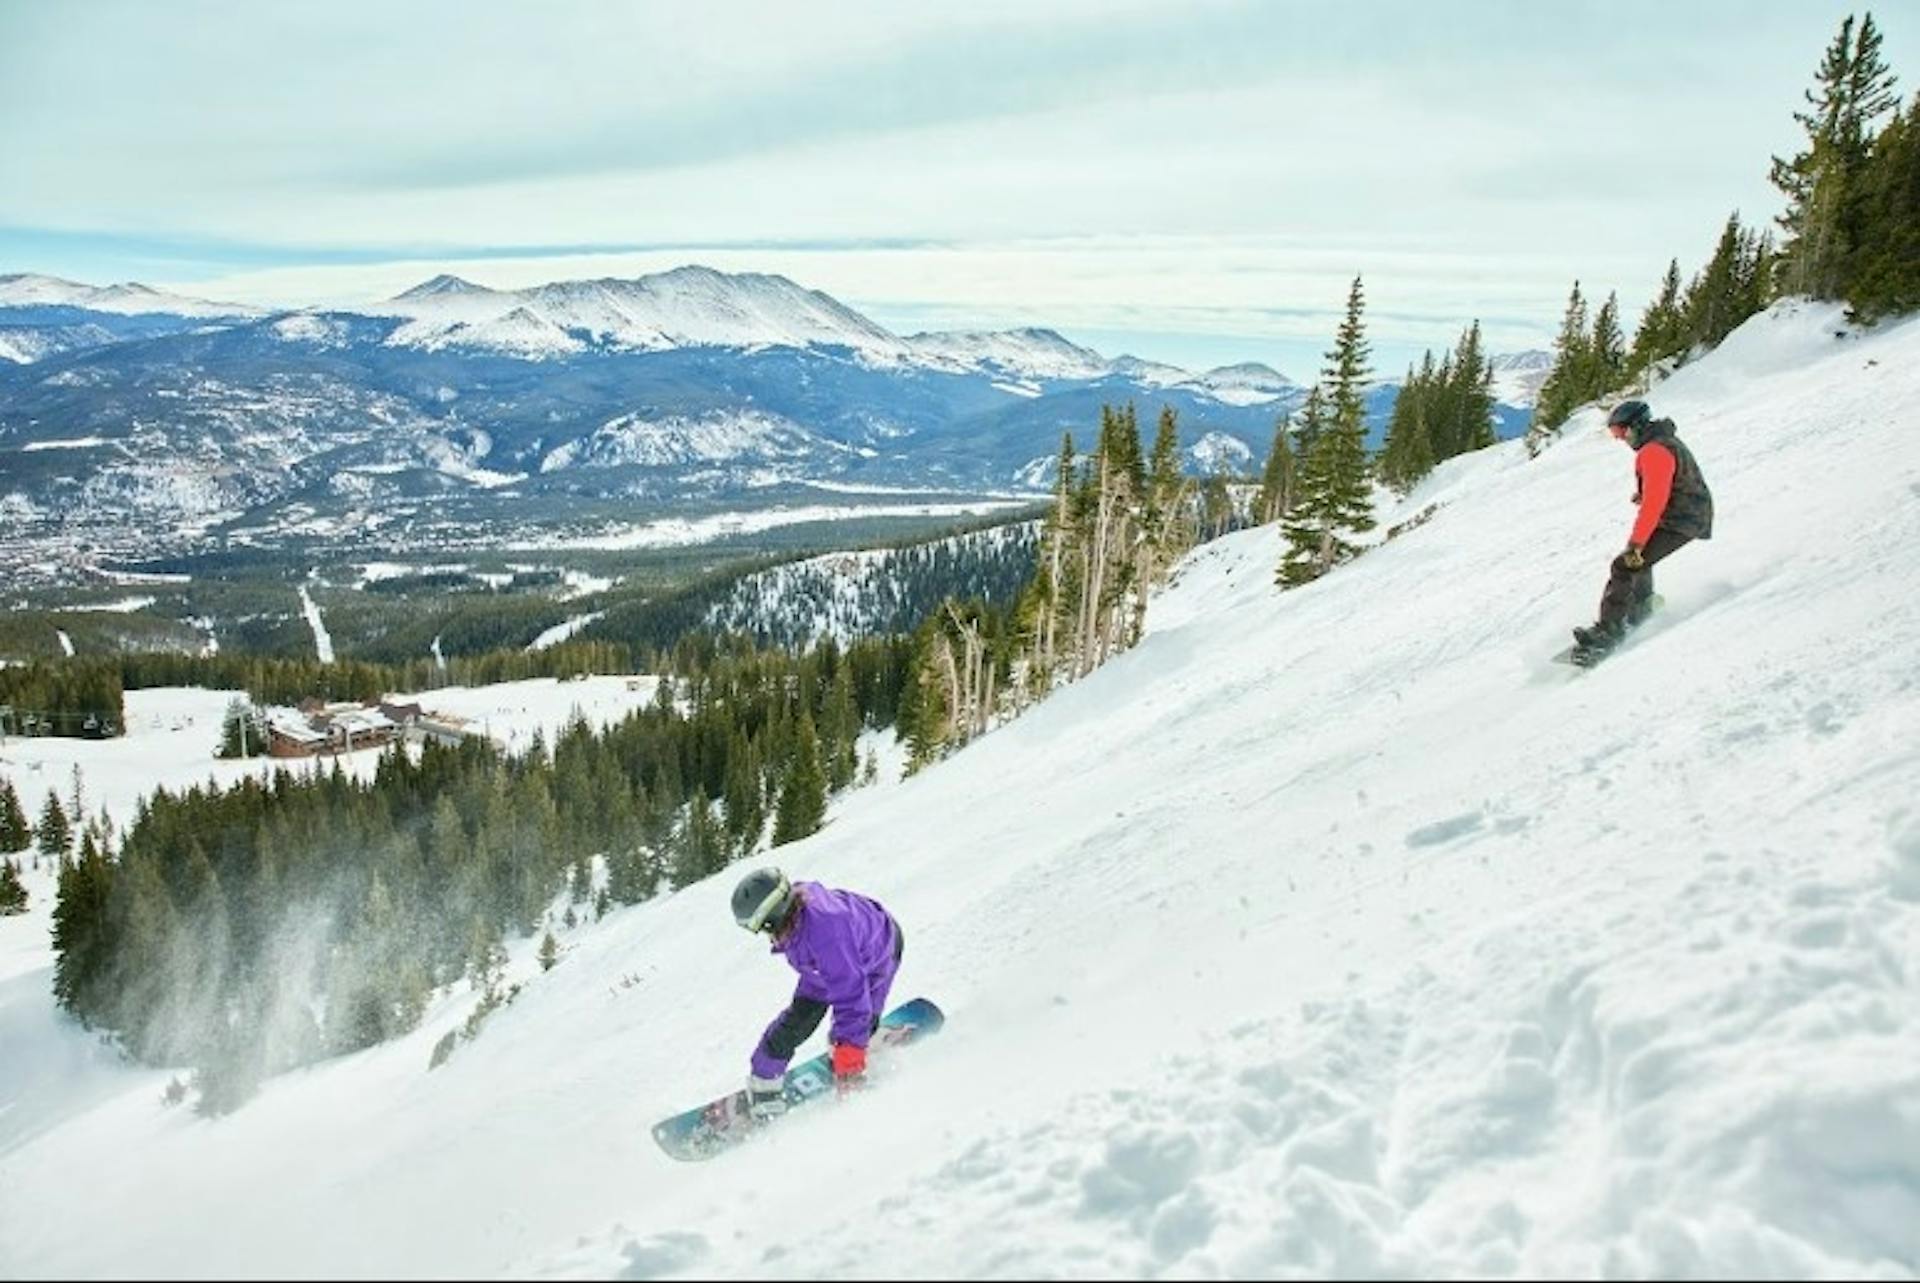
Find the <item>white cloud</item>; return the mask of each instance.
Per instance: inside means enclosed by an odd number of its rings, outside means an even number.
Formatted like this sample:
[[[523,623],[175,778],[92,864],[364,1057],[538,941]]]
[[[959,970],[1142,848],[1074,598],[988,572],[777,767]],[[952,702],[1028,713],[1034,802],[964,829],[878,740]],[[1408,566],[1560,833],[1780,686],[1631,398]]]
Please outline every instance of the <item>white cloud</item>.
[[[249,262],[314,263],[342,253],[395,259],[387,266],[218,273],[186,266],[170,282],[208,295],[308,302],[394,292],[443,267],[498,284],[703,263],[785,273],[872,310],[1099,327],[1278,333],[1303,309],[1317,335],[1353,273],[1365,273],[1382,321],[1399,312],[1449,334],[1471,316],[1549,334],[1573,278],[1637,307],[1672,257],[1697,265],[1729,209],[1762,223],[1778,203],[1765,178],[1768,155],[1795,145],[1791,113],[1838,16],[1817,5],[1665,8],[1628,0],[1604,13],[1484,5],[1441,14],[1420,6],[1104,4],[1066,6],[719,5],[694,21],[638,6],[550,6],[523,12],[422,4],[388,15],[376,41],[348,8],[76,6],[24,10],[11,26],[29,57],[0,77],[0,118],[10,125],[0,225],[198,243],[204,262],[230,243],[248,246]],[[558,259],[549,246],[680,245],[660,253]],[[847,246],[806,252],[693,248],[734,244]],[[873,240],[950,247],[873,251]]]

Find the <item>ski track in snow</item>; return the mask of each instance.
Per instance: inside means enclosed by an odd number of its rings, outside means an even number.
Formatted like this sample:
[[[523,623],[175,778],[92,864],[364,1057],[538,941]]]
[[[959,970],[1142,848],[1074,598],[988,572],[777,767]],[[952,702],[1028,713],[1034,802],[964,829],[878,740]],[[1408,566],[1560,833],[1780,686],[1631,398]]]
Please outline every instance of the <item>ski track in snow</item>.
[[[1659,568],[1666,608],[1618,656],[1588,672],[1549,661],[1593,604],[1630,519],[1631,460],[1588,410],[1536,461],[1517,442],[1444,464],[1390,518],[1439,505],[1434,519],[1305,589],[1276,593],[1274,528],[1244,531],[1196,551],[1152,606],[1141,645],[929,771],[836,800],[824,832],[778,852],[784,868],[879,895],[907,929],[896,1002],[924,992],[949,1013],[942,1034],[874,1068],[881,1084],[849,1106],[805,1109],[741,1150],[692,1167],[665,1160],[645,1137],[651,1122],[738,1082],[754,1037],[791,991],[791,973],[728,924],[732,871],[567,932],[560,966],[539,974],[534,937],[511,946],[525,993],[439,1071],[424,1071],[431,1046],[471,1008],[463,987],[406,1038],[275,1081],[241,1112],[212,1124],[158,1104],[167,1072],[95,1065],[27,1136],[0,1137],[0,1231],[8,1273],[580,1277],[1878,1277],[1920,1274],[1920,700],[1919,320],[1837,343],[1838,309],[1782,305],[1649,395],[1699,455],[1717,497],[1719,530]],[[0,971],[0,1056],[77,1057],[86,1040],[52,1020],[43,953]],[[26,948],[0,919],[0,962]]]
[[[324,663],[334,662],[335,655],[330,635],[325,627],[321,611],[310,595],[306,585],[302,584],[299,589],[303,612],[313,632],[318,660]]]
[[[605,611],[597,611],[569,617],[566,621],[541,632],[526,648],[529,652],[542,650],[567,640],[580,630],[605,615]]]

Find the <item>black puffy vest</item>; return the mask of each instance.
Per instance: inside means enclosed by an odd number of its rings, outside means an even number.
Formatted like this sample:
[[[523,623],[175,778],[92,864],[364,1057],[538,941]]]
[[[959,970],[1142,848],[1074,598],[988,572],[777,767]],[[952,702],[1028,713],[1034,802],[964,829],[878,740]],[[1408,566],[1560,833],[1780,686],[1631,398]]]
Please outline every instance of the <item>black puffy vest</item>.
[[[1711,539],[1714,509],[1712,496],[1698,464],[1688,447],[1677,438],[1675,426],[1670,419],[1654,419],[1635,434],[1631,442],[1636,451],[1648,444],[1660,443],[1675,455],[1676,465],[1670,496],[1658,526],[1693,539]]]

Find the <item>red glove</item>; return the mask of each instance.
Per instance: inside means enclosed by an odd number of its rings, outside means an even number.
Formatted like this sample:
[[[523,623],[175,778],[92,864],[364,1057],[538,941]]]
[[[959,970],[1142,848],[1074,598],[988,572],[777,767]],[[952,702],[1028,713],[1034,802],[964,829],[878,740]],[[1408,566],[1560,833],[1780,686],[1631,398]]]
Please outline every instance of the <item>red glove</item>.
[[[835,1043],[832,1049],[831,1064],[836,1086],[843,1091],[858,1084],[864,1075],[866,1064],[866,1048],[845,1043]]]

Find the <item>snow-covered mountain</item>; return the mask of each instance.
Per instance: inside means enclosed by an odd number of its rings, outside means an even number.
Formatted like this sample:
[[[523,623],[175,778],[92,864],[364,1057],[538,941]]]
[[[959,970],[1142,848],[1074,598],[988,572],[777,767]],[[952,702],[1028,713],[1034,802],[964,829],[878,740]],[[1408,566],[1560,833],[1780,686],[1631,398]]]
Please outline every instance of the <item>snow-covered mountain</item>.
[[[1444,464],[1381,525],[1433,508],[1432,518],[1305,589],[1277,592],[1271,527],[1229,535],[1181,564],[1135,649],[911,780],[841,798],[822,832],[777,853],[791,872],[880,897],[906,927],[897,999],[931,995],[949,1015],[944,1032],[875,1069],[877,1087],[848,1103],[810,1105],[745,1149],[691,1167],[670,1162],[647,1139],[651,1122],[738,1084],[758,1032],[791,993],[792,973],[731,924],[729,872],[557,935],[559,964],[542,972],[535,938],[513,942],[510,977],[525,989],[446,1065],[428,1070],[432,1048],[478,1001],[464,986],[440,995],[414,1034],[277,1080],[236,1114],[209,1122],[162,1101],[172,1071],[131,1067],[52,1007],[48,870],[27,871],[30,913],[0,920],[0,1233],[9,1273],[38,1276],[989,1277],[1911,1277],[1920,1270],[1920,749],[1920,502],[1920,320],[1860,335],[1835,308],[1784,304],[1650,395],[1680,425],[1717,494],[1720,530],[1659,566],[1666,608],[1603,667],[1584,673],[1546,659],[1592,602],[1625,527],[1630,458],[1586,411],[1535,461],[1515,442]],[[193,775],[158,721],[144,744],[14,741],[0,767],[26,793],[82,764],[88,792],[127,818],[138,772]],[[188,738],[203,756],[221,696]]]
[[[1497,402],[1529,409],[1536,403],[1539,391],[1552,369],[1553,357],[1551,352],[1540,350],[1528,350],[1517,353],[1495,355],[1491,360],[1493,394]]]
[[[872,363],[992,376],[1004,391],[1039,396],[1045,383],[1093,381],[1116,375],[1148,387],[1182,387],[1231,405],[1265,404],[1298,391],[1298,386],[1267,366],[1248,362],[1199,374],[1126,356],[1111,360],[1042,326],[995,331],[929,331],[900,337],[821,292],[802,288],[781,275],[724,273],[694,265],[631,280],[569,281],[518,291],[496,291],[450,275],[437,276],[368,311],[407,318],[385,341],[432,351],[455,348],[537,359],[600,350],[654,351],[688,347],[845,349]]]
[[[1147,360],[1128,354],[1123,354],[1113,359],[1109,364],[1111,372],[1149,387],[1171,387],[1191,382],[1194,376],[1190,371],[1169,364]]]
[[[1266,365],[1254,361],[1211,369],[1191,381],[1193,385],[1205,390],[1217,399],[1231,404],[1244,405],[1265,405],[1298,395],[1304,391],[1300,386]]]
[[[493,291],[450,276],[438,276],[368,311],[407,318],[386,342],[431,350],[460,347],[525,356],[562,355],[594,348],[651,352],[682,347],[841,347],[886,364],[904,362],[910,351],[901,339],[821,292],[805,289],[783,276],[753,273],[727,274],[697,265],[637,278],[557,282],[519,291]]]
[[[895,335],[847,306],[781,277],[687,267],[634,280],[566,281],[509,292],[442,275],[364,310],[304,310],[209,317],[88,310],[89,288],[14,277],[15,304],[0,303],[0,472],[7,476],[0,574],[47,561],[32,545],[85,532],[96,549],[178,555],[225,537],[277,544],[349,530],[374,541],[456,540],[469,547],[642,502],[653,520],[782,502],[779,488],[820,484],[981,496],[1044,485],[1065,433],[1085,443],[1105,406],[1133,402],[1149,427],[1163,405],[1177,412],[1183,451],[1196,471],[1247,467],[1267,454],[1275,419],[1296,407],[1305,392],[1273,369],[1252,362],[1198,373],[1128,357],[1109,359],[1046,328]],[[1377,438],[1396,391],[1388,384],[1369,395],[1369,419]],[[1524,410],[1499,408],[1502,436],[1524,426]]]
[[[1100,378],[1112,372],[1111,364],[1097,352],[1071,342],[1048,328],[1026,328],[1001,331],[965,331],[921,332],[906,337],[916,359],[939,368],[986,371],[1015,379],[1087,380]]]
[[[263,309],[251,306],[220,303],[162,292],[132,281],[99,288],[43,274],[0,274],[0,308],[65,307],[125,315],[163,314],[177,316],[216,318],[262,315]]]
[[[1209,475],[1222,472],[1235,475],[1248,475],[1257,467],[1256,458],[1248,445],[1237,438],[1215,432],[1207,434],[1185,450],[1190,471]]]

